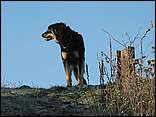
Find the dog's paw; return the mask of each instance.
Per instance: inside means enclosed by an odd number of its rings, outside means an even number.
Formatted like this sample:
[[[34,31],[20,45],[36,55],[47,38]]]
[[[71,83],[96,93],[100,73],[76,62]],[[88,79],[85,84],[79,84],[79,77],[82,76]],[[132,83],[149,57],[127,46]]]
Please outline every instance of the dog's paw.
[[[80,90],[88,88],[88,85],[84,84],[82,85],[78,85],[78,89]]]

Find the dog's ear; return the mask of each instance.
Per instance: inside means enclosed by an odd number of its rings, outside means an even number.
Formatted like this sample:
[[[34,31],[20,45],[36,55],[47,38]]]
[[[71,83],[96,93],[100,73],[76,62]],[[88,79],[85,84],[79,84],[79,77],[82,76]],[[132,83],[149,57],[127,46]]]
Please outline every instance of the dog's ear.
[[[63,23],[58,23],[58,25],[56,27],[57,33],[60,35],[64,35],[64,33],[66,30],[66,25]]]
[[[66,24],[61,22],[60,24],[59,22],[59,29],[63,29],[63,31],[66,27]]]
[[[66,24],[62,22],[61,22],[58,24],[66,26]]]

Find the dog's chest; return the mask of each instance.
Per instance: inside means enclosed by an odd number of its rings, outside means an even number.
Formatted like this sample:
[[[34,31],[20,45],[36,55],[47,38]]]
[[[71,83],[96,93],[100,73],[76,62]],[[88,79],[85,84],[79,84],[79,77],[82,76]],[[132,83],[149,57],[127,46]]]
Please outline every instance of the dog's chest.
[[[79,54],[78,51],[66,52],[62,51],[61,54],[63,60],[68,60],[75,59],[79,58]]]

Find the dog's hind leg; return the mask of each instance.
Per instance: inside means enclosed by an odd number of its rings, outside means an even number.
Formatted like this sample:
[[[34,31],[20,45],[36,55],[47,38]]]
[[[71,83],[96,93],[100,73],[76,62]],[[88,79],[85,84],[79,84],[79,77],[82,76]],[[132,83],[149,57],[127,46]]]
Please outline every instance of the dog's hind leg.
[[[76,80],[78,81],[80,76],[80,73],[78,73],[78,67],[74,67],[73,72],[74,70],[74,75]],[[83,79],[83,84],[87,84],[86,80],[83,78],[84,71],[82,74],[81,72],[81,76]],[[82,70],[82,69],[81,68],[81,70]]]
[[[79,67],[79,65],[76,65],[73,70],[74,72],[75,79],[76,79],[78,83],[77,84],[79,87],[82,83],[82,81],[80,75],[80,71],[81,71]]]
[[[72,85],[71,74],[71,70],[72,72],[70,65],[66,62],[64,62],[64,67],[66,75],[67,87],[71,87]]]
[[[84,74],[84,61],[79,61],[79,63],[76,70],[75,68],[74,70],[74,74],[76,78],[76,79],[78,82],[78,87],[80,88],[85,84],[87,84],[86,81],[83,76]]]
[[[73,70],[74,74],[76,80],[78,81],[79,77],[78,72],[78,65],[76,65]]]

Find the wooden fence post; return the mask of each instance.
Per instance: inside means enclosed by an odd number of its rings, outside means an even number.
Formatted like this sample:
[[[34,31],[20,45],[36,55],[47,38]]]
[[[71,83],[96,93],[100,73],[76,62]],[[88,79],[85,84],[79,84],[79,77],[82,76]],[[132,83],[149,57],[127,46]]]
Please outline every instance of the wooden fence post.
[[[130,84],[129,83],[133,81],[136,81],[136,77],[135,62],[135,52],[134,47],[127,46],[129,47],[127,48],[126,48],[120,51],[119,49],[117,52],[117,79],[120,80],[121,83],[124,89],[125,92],[126,88],[127,90]]]

